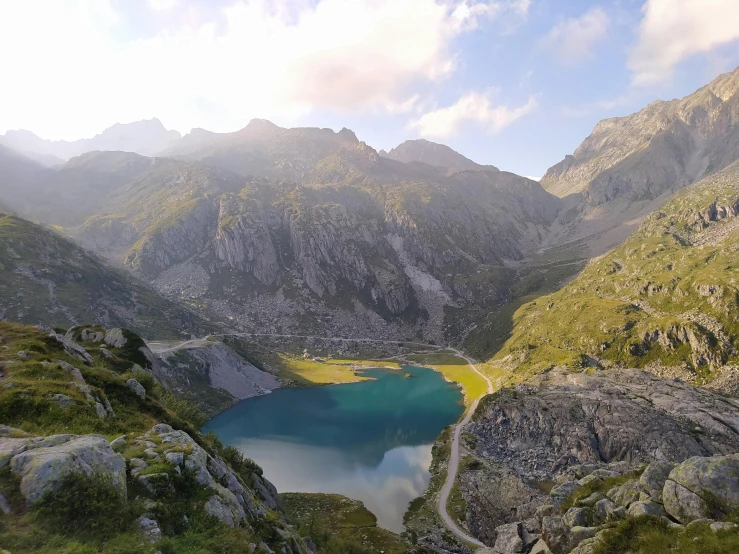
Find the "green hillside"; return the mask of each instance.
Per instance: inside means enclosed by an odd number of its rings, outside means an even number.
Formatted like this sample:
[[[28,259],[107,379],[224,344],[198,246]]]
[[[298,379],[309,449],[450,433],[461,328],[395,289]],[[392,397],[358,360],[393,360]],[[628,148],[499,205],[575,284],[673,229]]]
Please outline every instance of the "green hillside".
[[[577,278],[556,293],[540,297],[522,306],[513,317],[514,325],[511,337],[489,363],[523,374],[535,373],[557,364],[566,364],[573,367],[619,364],[628,367],[649,367],[657,372],[706,383],[722,377],[723,367],[736,361],[735,345],[739,330],[737,315],[739,308],[739,265],[736,254],[739,243],[739,164],[735,163],[685,189],[661,209],[651,214],[636,232],[621,246],[604,256],[591,262]]]

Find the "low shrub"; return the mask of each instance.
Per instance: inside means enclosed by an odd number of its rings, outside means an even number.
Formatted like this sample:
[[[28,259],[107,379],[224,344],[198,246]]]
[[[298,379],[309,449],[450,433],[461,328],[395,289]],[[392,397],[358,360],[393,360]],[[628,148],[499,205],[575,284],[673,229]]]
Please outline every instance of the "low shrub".
[[[103,478],[73,473],[62,480],[58,488],[47,493],[31,507],[31,512],[37,521],[57,532],[69,535],[87,535],[102,540],[106,540],[128,529],[135,519],[135,514],[118,490]]]

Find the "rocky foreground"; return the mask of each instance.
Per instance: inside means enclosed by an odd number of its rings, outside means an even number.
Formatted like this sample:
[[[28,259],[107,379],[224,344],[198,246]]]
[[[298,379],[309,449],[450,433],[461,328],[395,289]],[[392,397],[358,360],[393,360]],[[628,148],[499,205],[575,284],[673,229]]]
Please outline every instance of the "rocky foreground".
[[[148,542],[155,543],[164,538],[159,519],[172,517],[164,503],[171,500],[181,481],[189,479],[200,502],[193,501],[189,514],[181,514],[185,522],[201,511],[229,527],[258,527],[260,521],[276,523],[275,531],[279,539],[279,551],[285,553],[305,553],[309,547],[288,525],[282,516],[276,519],[269,514],[281,514],[282,508],[276,488],[256,470],[248,474],[248,482],[219,457],[211,455],[185,432],[164,424],[157,424],[147,433],[121,436],[110,443],[101,435],[69,435],[29,436],[19,430],[3,426],[0,431],[7,436],[0,437],[0,468],[9,467],[12,475],[18,480],[20,493],[28,509],[55,491],[73,474],[106,484],[116,491],[124,501],[136,501],[140,510],[136,522]],[[273,551],[265,542],[247,544],[246,551],[268,553]],[[0,507],[6,514],[13,513],[13,506],[0,491]]]
[[[593,554],[627,552],[609,547],[620,535],[647,527],[668,542],[686,540],[699,532],[712,534],[716,541],[739,541],[739,530],[733,522],[739,510],[739,400],[639,370],[610,370],[575,372],[557,367],[522,384],[486,397],[463,435],[459,494],[450,510],[463,526],[497,553],[560,553]],[[454,547],[442,531],[426,531],[417,541],[438,551],[465,551],[465,546]],[[667,550],[640,550],[632,536],[628,552],[662,552]]]

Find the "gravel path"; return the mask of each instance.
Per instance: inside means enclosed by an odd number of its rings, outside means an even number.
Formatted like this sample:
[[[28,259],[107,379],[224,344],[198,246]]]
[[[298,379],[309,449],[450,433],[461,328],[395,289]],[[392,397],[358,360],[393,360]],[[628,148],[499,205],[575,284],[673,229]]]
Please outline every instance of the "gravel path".
[[[468,424],[472,416],[476,411],[480,398],[476,398],[472,403],[466,413],[462,421],[454,426],[450,458],[448,463],[446,480],[441,490],[437,506],[437,510],[445,525],[452,533],[465,542],[478,546],[482,548],[486,546],[482,542],[468,534],[459,528],[447,511],[448,500],[459,469],[459,443],[462,430],[465,425]],[[493,393],[493,386],[489,378],[482,374],[475,366],[472,359],[463,354],[459,350],[455,350],[456,354],[465,359],[472,369],[487,382],[487,394]]]

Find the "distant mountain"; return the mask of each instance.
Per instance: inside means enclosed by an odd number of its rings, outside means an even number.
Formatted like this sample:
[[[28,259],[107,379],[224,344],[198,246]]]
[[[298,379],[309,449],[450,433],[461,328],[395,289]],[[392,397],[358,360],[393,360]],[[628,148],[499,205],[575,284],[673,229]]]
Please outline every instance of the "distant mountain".
[[[150,338],[172,338],[207,332],[211,327],[189,310],[160,296],[149,287],[128,273],[110,267],[98,257],[52,231],[12,215],[0,214],[0,318],[26,323],[65,327],[85,322],[111,326],[128,327]]]
[[[198,128],[169,148],[161,152],[162,156],[200,162],[225,169],[244,176],[255,176],[288,181],[300,184],[305,183],[318,162],[335,152],[343,146],[360,144],[356,135],[348,129],[343,129],[337,133],[330,129],[308,128],[282,128],[266,120],[254,119],[245,128],[233,133],[211,133]]]
[[[47,168],[26,156],[0,143],[0,202],[10,209],[17,210],[25,208],[25,199],[31,200],[27,192],[34,187],[36,183],[43,182],[50,172]]]
[[[541,180],[545,189],[560,197],[566,197],[570,210],[564,210],[550,238],[552,244],[607,232],[613,236],[598,239],[602,244],[593,253],[598,254],[622,241],[649,212],[659,207],[675,191],[693,182],[722,169],[739,158],[739,67],[732,72],[724,74],[682,100],[656,101],[634,115],[602,120],[573,154],[549,169]]]
[[[166,148],[181,138],[180,132],[167,130],[157,118],[125,124],[116,124],[92,138],[73,141],[52,141],[43,139],[28,130],[12,130],[0,136],[0,143],[19,152],[45,165],[53,166],[89,151],[123,151],[151,155]]]
[[[407,163],[414,162],[421,162],[429,165],[461,170],[477,170],[481,169],[498,170],[493,166],[483,166],[467,158],[445,145],[432,142],[422,139],[408,140],[387,152],[379,151],[379,155],[398,161]]]
[[[184,139],[179,144],[180,159],[146,157],[122,152],[90,152],[54,170],[42,184],[25,188],[24,215],[65,228],[84,245],[127,266],[170,297],[195,301],[205,310],[246,329],[284,331],[311,330],[316,333],[443,338],[449,327],[448,309],[459,309],[463,316],[506,299],[515,271],[505,264],[536,248],[560,209],[560,200],[544,191],[540,185],[512,174],[489,169],[455,172],[424,164],[408,164],[381,157],[346,128],[338,133],[325,129],[283,129],[265,121],[252,121],[246,129],[189,150]]]
[[[598,205],[620,196],[655,198],[666,191],[674,190],[721,169],[734,161],[739,153],[739,67],[732,72],[721,75],[709,84],[680,100],[656,101],[637,113],[629,116],[602,120],[573,154],[548,170],[541,181],[546,189],[560,197],[574,193],[582,193],[591,205]]]

